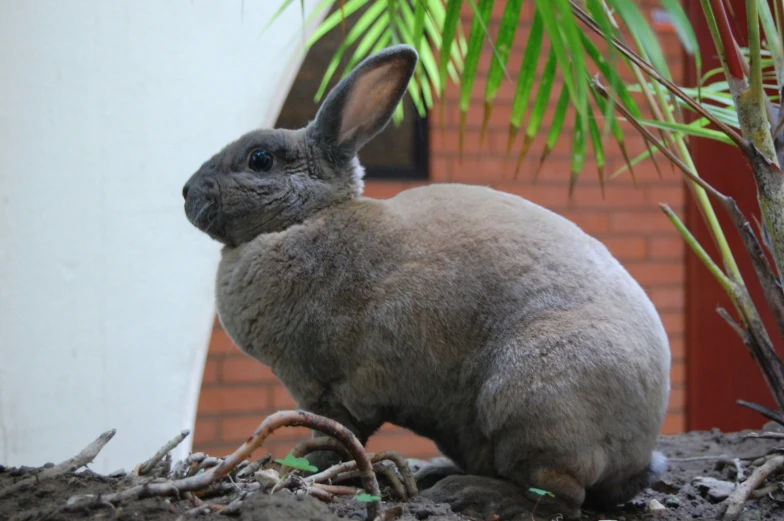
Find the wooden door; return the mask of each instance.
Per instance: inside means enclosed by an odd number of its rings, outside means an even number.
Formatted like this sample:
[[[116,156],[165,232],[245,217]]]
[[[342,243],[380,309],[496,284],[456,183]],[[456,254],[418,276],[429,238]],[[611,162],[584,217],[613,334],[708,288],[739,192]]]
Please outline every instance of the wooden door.
[[[716,427],[728,431],[759,427],[766,421],[758,414],[735,404],[738,398],[769,406],[773,404],[761,373],[738,337],[716,313],[717,306],[723,306],[735,315],[729,300],[696,256],[689,251],[686,258],[686,332],[687,378],[687,430],[701,430]],[[759,218],[754,181],[748,164],[736,148],[706,140],[694,140],[691,147],[694,160],[701,175],[721,192],[733,196],[751,222],[753,216]],[[738,234],[722,209],[716,204],[715,209],[751,294],[780,353],[782,343],[774,321],[764,302],[763,295]],[[702,50],[703,72],[720,66],[699,0],[686,0],[685,4]],[[720,260],[717,251],[693,200],[689,194],[686,206],[686,221],[695,236],[715,260]],[[745,0],[730,0],[733,13],[731,21],[736,38],[746,36]],[[686,80],[688,85],[696,85],[693,62],[686,60]],[[746,46],[745,37],[739,43]]]

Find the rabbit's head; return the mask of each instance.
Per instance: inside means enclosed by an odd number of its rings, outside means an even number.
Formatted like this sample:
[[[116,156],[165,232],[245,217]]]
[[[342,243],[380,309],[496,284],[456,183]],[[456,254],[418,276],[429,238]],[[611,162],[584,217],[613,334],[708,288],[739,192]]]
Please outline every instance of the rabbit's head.
[[[186,216],[192,224],[213,238],[229,246],[236,246],[252,239],[260,234],[280,231],[329,206],[360,195],[363,187],[362,177],[364,172],[357,159],[357,153],[361,147],[386,127],[405,92],[418,60],[417,52],[411,46],[397,45],[381,51],[365,59],[331,90],[311,123],[300,130],[266,129],[249,132],[227,146],[202,165],[183,187]]]

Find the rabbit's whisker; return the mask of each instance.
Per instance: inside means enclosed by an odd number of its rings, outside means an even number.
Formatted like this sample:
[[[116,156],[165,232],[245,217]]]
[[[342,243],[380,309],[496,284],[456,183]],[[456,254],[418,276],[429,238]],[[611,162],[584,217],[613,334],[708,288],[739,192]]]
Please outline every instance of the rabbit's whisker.
[[[198,222],[198,221],[201,216],[209,207],[213,205],[213,201],[210,201],[201,208],[197,214],[194,219],[194,222]]]
[[[210,221],[204,231],[207,232],[209,231],[212,226],[216,221],[218,216],[217,217],[217,212]]]

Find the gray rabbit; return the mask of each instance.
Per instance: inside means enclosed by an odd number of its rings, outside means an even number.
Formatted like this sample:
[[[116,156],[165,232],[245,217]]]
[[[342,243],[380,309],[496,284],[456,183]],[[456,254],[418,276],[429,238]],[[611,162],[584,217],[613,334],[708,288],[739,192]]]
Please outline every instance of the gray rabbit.
[[[566,517],[579,517],[582,508],[608,508],[629,500],[666,470],[667,459],[654,449],[668,403],[670,358],[667,336],[655,308],[643,290],[603,245],[566,219],[522,198],[479,186],[439,184],[407,190],[388,200],[363,198],[363,170],[356,153],[386,126],[407,88],[419,57],[412,47],[397,44],[365,59],[328,94],[312,123],[300,130],[264,129],[247,133],[205,162],[183,188],[186,216],[193,225],[224,245],[217,275],[217,308],[223,327],[241,350],[272,369],[303,409],[335,419],[352,430],[363,443],[386,421],[432,439],[453,463],[452,473],[422,493],[436,499],[471,503],[455,491],[481,486],[519,492],[519,497],[535,499],[530,486],[554,493],[552,502]]]

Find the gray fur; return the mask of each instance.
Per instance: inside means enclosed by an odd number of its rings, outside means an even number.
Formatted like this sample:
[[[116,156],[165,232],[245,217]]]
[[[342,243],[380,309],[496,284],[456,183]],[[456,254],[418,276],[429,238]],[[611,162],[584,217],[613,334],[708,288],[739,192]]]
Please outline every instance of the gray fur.
[[[355,152],[386,125],[409,80],[417,57],[411,47],[395,46],[364,61],[334,89],[309,127],[299,130],[260,130],[247,134],[215,155],[188,181],[185,208],[190,222],[225,244],[217,276],[217,303],[220,320],[233,341],[246,353],[272,368],[301,408],[333,418],[350,428],[364,442],[386,421],[435,440],[440,450],[467,474],[502,479],[522,488],[535,487],[554,492],[568,515],[577,515],[582,504],[612,505],[633,498],[667,463],[652,453],[668,402],[670,358],[667,336],[655,308],[643,290],[603,246],[565,218],[519,197],[477,186],[438,184],[407,190],[386,201],[362,197],[361,171]],[[337,133],[345,112],[371,104],[379,109],[356,131]],[[248,169],[248,152],[260,146],[273,152],[275,164],[263,175]],[[369,71],[381,70],[386,89],[367,81]],[[384,99],[366,99],[378,91],[386,93]]]

